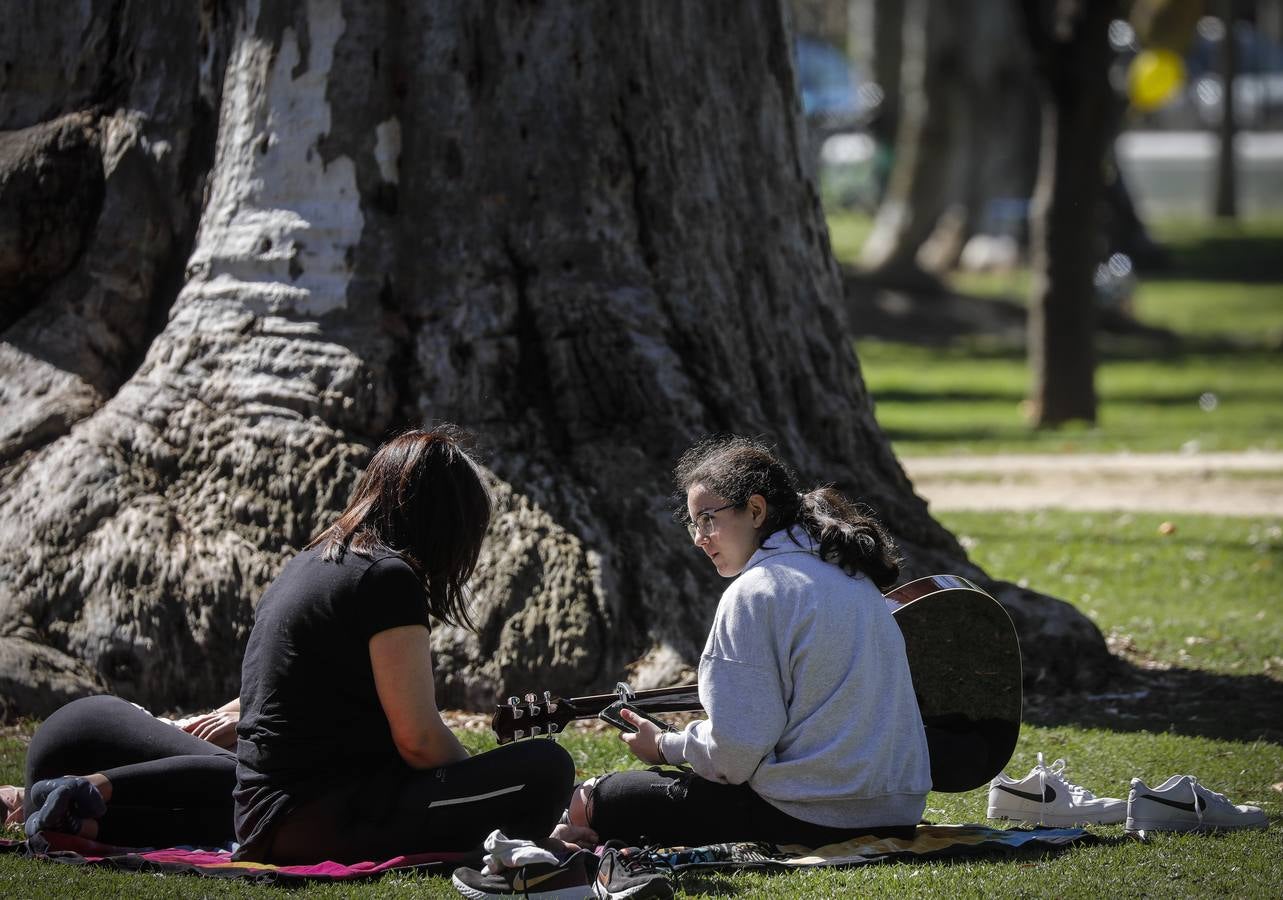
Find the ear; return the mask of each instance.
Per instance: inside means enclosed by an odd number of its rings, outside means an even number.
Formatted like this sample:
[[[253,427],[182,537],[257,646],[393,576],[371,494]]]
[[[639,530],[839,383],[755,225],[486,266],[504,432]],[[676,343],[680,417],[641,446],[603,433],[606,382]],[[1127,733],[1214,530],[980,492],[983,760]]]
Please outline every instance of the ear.
[[[765,520],[767,512],[767,503],[764,497],[759,494],[753,494],[746,502],[746,506],[747,510],[750,514],[752,524],[754,528],[760,528],[763,524]]]

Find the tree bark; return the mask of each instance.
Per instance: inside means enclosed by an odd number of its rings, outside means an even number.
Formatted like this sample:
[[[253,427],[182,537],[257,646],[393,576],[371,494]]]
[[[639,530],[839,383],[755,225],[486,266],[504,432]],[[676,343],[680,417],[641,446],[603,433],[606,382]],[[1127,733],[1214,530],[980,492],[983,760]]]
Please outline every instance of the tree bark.
[[[3,44],[3,61],[36,60],[32,68],[0,66],[5,128],[63,134],[62,116],[88,116],[84,141],[26,140],[29,157],[65,160],[70,179],[96,183],[75,155],[99,147],[103,192],[97,217],[82,210],[60,231],[51,192],[40,227],[18,237],[50,246],[42,271],[18,276],[52,284],[9,304],[0,393],[7,405],[0,480],[0,657],[17,676],[0,683],[8,712],[41,715],[76,693],[106,688],[153,707],[192,706],[234,694],[254,601],[285,560],[340,510],[372,447],[403,425],[451,419],[475,431],[494,484],[498,511],[475,578],[476,636],[440,627],[433,634],[441,703],[477,708],[532,688],[582,692],[629,673],[640,686],[669,682],[696,662],[721,585],[670,518],[668,468],[687,443],[710,431],[767,434],[809,479],[832,480],[878,510],[905,545],[908,576],[946,570],[983,578],[912,490],[880,429],[835,304],[841,292],[814,184],[801,169],[803,139],[785,22],[779,3],[491,4],[306,0],[267,4],[100,2],[62,17],[33,2]],[[1099,683],[1110,662],[1098,630],[1068,605],[992,580],[1032,649],[1027,676],[1051,687]]]
[[[1030,419],[1038,427],[1054,426],[1073,420],[1096,421],[1094,332],[1096,316],[1094,289],[1094,270],[1103,257],[1101,211],[1106,153],[1110,137],[1110,105],[1108,25],[1120,13],[1115,2],[1077,3],[1066,0],[1027,0],[1025,7],[1030,35],[1041,70],[1044,95],[1040,167],[1032,204],[1031,229],[1033,283],[1028,330],[1028,354],[1031,370]]]

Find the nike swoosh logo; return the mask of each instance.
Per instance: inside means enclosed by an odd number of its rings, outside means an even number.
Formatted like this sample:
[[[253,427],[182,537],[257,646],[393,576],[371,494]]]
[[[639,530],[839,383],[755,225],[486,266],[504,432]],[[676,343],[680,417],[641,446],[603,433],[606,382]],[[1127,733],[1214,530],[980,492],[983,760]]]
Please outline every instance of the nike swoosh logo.
[[[1005,785],[997,785],[998,789],[1018,797],[1035,802],[1053,802],[1057,795],[1051,785],[1045,785],[1043,794],[1032,793],[1012,788]]]
[[[1151,795],[1143,795],[1142,799],[1153,801],[1158,803],[1189,812],[1196,812],[1194,802],[1183,802],[1171,800]],[[1206,807],[1206,801],[1201,797],[1197,797],[1198,811],[1203,811]]]
[[[522,876],[515,877],[512,883],[513,889],[517,891],[529,892],[531,888],[560,875],[564,872],[560,869],[527,879]]]

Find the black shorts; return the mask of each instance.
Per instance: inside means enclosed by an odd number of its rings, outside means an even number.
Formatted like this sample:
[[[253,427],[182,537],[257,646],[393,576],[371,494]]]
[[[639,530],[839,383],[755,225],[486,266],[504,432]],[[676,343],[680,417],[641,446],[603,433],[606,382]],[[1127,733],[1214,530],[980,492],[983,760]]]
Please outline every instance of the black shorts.
[[[589,823],[603,841],[619,840],[632,845],[696,846],[720,842],[755,841],[818,847],[863,835],[912,839],[917,825],[837,828],[806,822],[783,812],[755,793],[747,784],[731,785],[712,782],[686,770],[653,768],[613,773],[598,777],[588,799],[587,814]]]

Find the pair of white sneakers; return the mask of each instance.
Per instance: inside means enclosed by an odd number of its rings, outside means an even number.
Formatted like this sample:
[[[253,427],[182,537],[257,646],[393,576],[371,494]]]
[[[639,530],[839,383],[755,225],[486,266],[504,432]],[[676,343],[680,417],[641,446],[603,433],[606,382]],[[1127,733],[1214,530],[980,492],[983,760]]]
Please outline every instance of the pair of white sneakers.
[[[1174,775],[1153,789],[1138,778],[1132,779],[1127,800],[1096,797],[1091,791],[1067,781],[1062,774],[1066,763],[1060,758],[1047,767],[1040,752],[1036,764],[1024,780],[1015,781],[1002,772],[990,783],[988,818],[1012,820],[1031,825],[1060,826],[1125,823],[1126,832],[1158,830],[1181,832],[1265,828],[1269,821],[1259,807],[1234,804],[1223,795],[1207,788],[1191,775]]]

